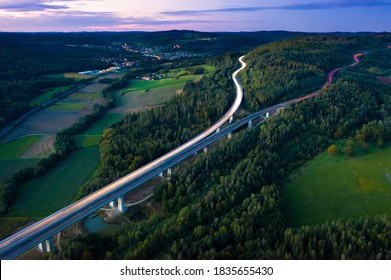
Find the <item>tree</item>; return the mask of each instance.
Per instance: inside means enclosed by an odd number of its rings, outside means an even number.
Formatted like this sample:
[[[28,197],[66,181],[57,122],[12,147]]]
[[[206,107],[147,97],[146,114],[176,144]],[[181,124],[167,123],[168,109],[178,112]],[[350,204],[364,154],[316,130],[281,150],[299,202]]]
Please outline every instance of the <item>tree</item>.
[[[334,144],[328,147],[328,154],[332,156],[334,156],[338,154],[338,149],[336,145]]]
[[[362,142],[359,142],[360,149],[365,153],[368,152],[369,147],[367,143],[364,141],[360,141]]]
[[[377,141],[377,147],[382,149],[384,147],[384,143],[383,139],[379,138]]]
[[[346,144],[345,147],[345,156],[347,157],[351,157],[353,156],[354,140],[350,139],[349,139]]]

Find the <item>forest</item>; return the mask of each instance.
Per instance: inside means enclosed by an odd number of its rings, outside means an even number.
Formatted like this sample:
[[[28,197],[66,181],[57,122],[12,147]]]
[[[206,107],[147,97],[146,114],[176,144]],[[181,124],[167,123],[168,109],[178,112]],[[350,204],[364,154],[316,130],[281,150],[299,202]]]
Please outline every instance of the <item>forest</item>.
[[[260,47],[249,53],[246,59],[250,64],[242,78],[246,95],[245,108],[252,111],[319,89],[325,83],[327,71],[351,63],[353,54],[363,49],[371,50],[358,67],[344,70],[326,91],[311,99],[289,106],[259,127],[238,132],[232,139],[220,142],[206,154],[199,155],[192,163],[176,168],[170,180],[163,180],[154,191],[154,201],[162,207],[162,213],[155,216],[150,223],[126,225],[119,233],[109,236],[93,234],[66,240],[60,249],[47,257],[56,259],[391,259],[391,219],[389,215],[370,216],[352,220],[341,219],[320,224],[292,228],[287,223],[281,209],[283,204],[280,193],[289,174],[339,139],[353,138],[359,141],[375,141],[381,150],[379,143],[391,140],[390,127],[391,88],[386,84],[379,83],[371,68],[375,67],[383,73],[391,74],[391,53],[384,47],[384,43],[391,41],[391,36],[382,34],[366,37],[318,36],[302,37]],[[209,98],[209,104],[220,99],[214,99],[229,83],[229,69],[210,80],[188,85],[184,98],[193,98],[193,102],[181,103],[178,97],[165,108],[170,112],[161,124],[159,110],[137,115],[130,115],[122,122],[106,131],[101,147],[102,159],[105,165],[104,177],[99,177],[86,186],[84,195],[95,189],[106,178],[115,179],[143,162],[164,152],[161,147],[172,148],[198,129],[199,119],[206,125],[213,120],[210,108],[195,106],[198,98]],[[140,145],[139,135],[131,130],[136,131],[149,139],[147,153]],[[190,131],[180,125],[195,122]],[[179,129],[175,132],[169,127],[170,123],[178,124]],[[201,92],[208,92],[209,96],[194,94],[199,88]],[[155,128],[155,121],[164,129]],[[218,110],[224,110],[224,106],[218,106]]]

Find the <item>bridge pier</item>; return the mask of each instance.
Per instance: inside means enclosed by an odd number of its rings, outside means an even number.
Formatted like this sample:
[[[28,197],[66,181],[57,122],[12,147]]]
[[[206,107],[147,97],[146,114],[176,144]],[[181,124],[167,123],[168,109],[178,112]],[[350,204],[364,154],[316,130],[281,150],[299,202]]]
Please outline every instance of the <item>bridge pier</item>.
[[[230,125],[233,121],[233,117],[232,115],[229,119],[229,123]]]
[[[38,249],[42,252],[51,252],[53,249],[53,244],[51,239],[52,238],[48,239],[38,244]]]
[[[167,177],[170,177],[172,174],[172,168],[168,168],[168,169],[160,173],[159,172],[159,177],[164,178],[166,174]]]
[[[268,111],[265,116],[265,118],[269,118],[270,117],[270,113]]]
[[[113,201],[109,203],[110,207],[114,208],[115,206],[115,202]]]
[[[252,128],[253,126],[253,122],[250,120],[248,123],[248,128]]]
[[[207,153],[208,149],[207,147],[204,147],[203,152],[206,153]]]
[[[217,128],[216,133],[219,133],[220,132],[220,128],[221,127]]]
[[[118,209],[120,212],[124,212],[126,211],[124,199],[124,196],[120,196],[120,198],[119,196],[117,200],[118,202]]]
[[[232,133],[231,131],[228,135],[228,139],[231,139],[232,137]]]

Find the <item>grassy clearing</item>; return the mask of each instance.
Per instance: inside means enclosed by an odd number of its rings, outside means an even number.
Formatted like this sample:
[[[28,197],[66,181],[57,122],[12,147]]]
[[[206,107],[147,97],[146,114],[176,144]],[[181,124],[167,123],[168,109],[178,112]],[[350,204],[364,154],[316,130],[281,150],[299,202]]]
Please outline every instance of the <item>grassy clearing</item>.
[[[320,223],[341,218],[353,218],[368,215],[391,213],[391,180],[386,177],[391,174],[391,143],[387,143],[384,149],[379,149],[371,145],[368,153],[359,153],[355,151],[356,157],[346,160],[343,155],[331,156],[324,152],[306,164],[289,178],[292,182],[282,188],[284,211],[290,225],[297,226]]]
[[[75,93],[69,96],[69,98],[82,99],[90,99],[90,100],[94,98],[98,98],[102,97],[102,94],[98,92],[99,93],[93,93],[95,92],[89,93],[77,92],[79,93]]]
[[[48,108],[48,110],[52,110],[56,111],[60,110],[73,111],[79,111],[91,102],[93,101],[93,99],[102,97],[102,93],[92,92],[80,92],[69,95],[68,97],[61,101]]]
[[[72,103],[60,102],[48,108],[48,110],[57,111],[78,111],[85,107],[88,103],[89,102],[78,102]]]
[[[33,135],[29,136],[23,137],[17,139],[10,142],[0,144],[0,160],[4,160],[17,159],[25,152],[29,149],[43,137],[42,135]]]
[[[78,80],[83,80],[91,78],[93,78],[93,76],[89,75],[83,75],[76,73],[60,73],[58,74],[54,74],[46,75],[46,77],[54,79],[69,78],[70,78],[80,81]]]
[[[47,90],[42,94],[35,98],[31,101],[29,103],[30,106],[34,106],[39,105],[45,101],[52,99],[55,95],[64,93],[65,92],[69,90],[73,87],[71,84],[70,86],[66,86],[53,88]]]
[[[130,87],[117,93],[116,99],[119,107],[121,107],[126,110],[129,109],[154,106],[162,104],[168,101],[175,95],[177,90],[182,90],[187,82],[200,80],[205,75],[209,75],[215,71],[215,67],[206,64],[193,67],[193,68],[202,67],[206,70],[204,74],[196,75],[189,74],[193,71],[191,69],[181,68],[173,69],[168,72],[160,75],[163,79],[146,81],[144,80],[134,80],[130,81]]]
[[[174,85],[162,86],[158,88],[152,89],[146,92],[143,90],[141,91],[129,92],[124,95],[118,94],[116,98],[119,107],[123,107],[128,109],[130,108],[134,108],[150,106],[154,106],[162,104],[170,100],[175,95],[177,90],[183,89],[185,83],[182,83]]]
[[[38,159],[17,159],[13,160],[0,160],[0,182],[1,182],[7,178],[13,173],[22,168],[26,167],[35,166],[35,165],[38,161]]]
[[[123,92],[143,91],[150,90],[156,88],[167,86],[174,85],[182,84],[182,88],[185,83],[189,81],[193,81],[196,79],[196,75],[187,75],[189,76],[184,76],[177,79],[171,78],[164,79],[158,80],[145,81],[143,80],[131,80],[130,85],[131,83],[131,87],[130,87]]]
[[[97,168],[99,164],[100,158],[98,147],[91,147],[73,152],[70,156],[56,167],[50,170],[44,177],[31,180],[22,186],[19,190],[18,197],[11,212],[7,216],[41,218],[50,214],[69,204],[77,193],[80,186],[90,178]]]
[[[74,136],[74,139],[76,144],[78,148],[86,148],[96,146],[98,146],[100,142],[101,136],[99,135],[76,135],[78,136]]]
[[[111,125],[117,122],[122,118],[122,114],[110,113],[106,113],[103,117],[92,125],[89,129],[85,131],[82,135],[102,135],[104,130],[105,129]]]
[[[203,74],[208,75],[213,74],[213,73],[216,69],[217,68],[211,65],[203,64],[204,65],[199,65],[199,66],[204,68],[205,69],[205,73]]]

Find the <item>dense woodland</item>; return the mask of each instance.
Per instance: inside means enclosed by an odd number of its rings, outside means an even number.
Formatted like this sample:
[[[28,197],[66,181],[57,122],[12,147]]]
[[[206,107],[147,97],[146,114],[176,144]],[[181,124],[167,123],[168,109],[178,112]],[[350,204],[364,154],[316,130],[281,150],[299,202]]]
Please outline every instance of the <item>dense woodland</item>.
[[[279,81],[282,89],[296,79],[298,84],[302,80],[312,87],[320,88],[324,82],[328,70],[350,63],[353,53],[370,45],[378,50],[369,53],[358,67],[344,70],[329,89],[316,97],[285,108],[279,115],[269,120],[259,128],[249,129],[238,133],[230,140],[221,141],[216,147],[206,154],[199,155],[192,163],[175,170],[170,180],[164,180],[154,191],[154,200],[162,206],[162,214],[156,216],[152,222],[136,225],[127,226],[114,236],[104,236],[93,234],[68,240],[63,245],[61,250],[54,253],[50,258],[73,259],[85,258],[106,259],[301,259],[391,259],[391,217],[386,215],[349,220],[332,221],[318,225],[291,228],[286,223],[281,208],[280,189],[288,175],[304,162],[311,159],[337,139],[351,138],[360,141],[391,141],[390,117],[391,89],[389,85],[380,84],[370,70],[372,66],[390,75],[391,63],[391,53],[383,47],[383,40],[391,41],[390,37],[379,36],[366,38],[312,37],[288,40],[283,43],[260,48],[249,54],[247,59],[252,65],[243,77],[247,90],[253,92],[252,96],[246,93],[247,108],[254,110],[265,104],[293,97],[265,86],[270,77],[279,75]],[[108,130],[105,140],[112,144],[113,162],[121,163],[128,156],[121,153],[122,149],[131,149],[133,140],[124,136],[130,136],[131,120],[137,116],[128,116],[126,121]],[[272,66],[279,63],[280,67],[261,68],[263,58],[269,51],[274,54],[268,58]],[[110,158],[111,154],[107,154],[107,145],[104,141],[101,148],[103,158]],[[316,54],[318,49],[325,64],[319,64]],[[292,76],[293,71],[303,69],[303,76]],[[300,95],[300,86],[291,86],[292,91]],[[144,130],[152,130],[153,124],[145,122]],[[337,46],[328,56],[325,49]],[[156,112],[146,113],[144,118],[151,118]],[[302,56],[298,52],[296,46],[302,46]],[[260,92],[269,97],[261,101]],[[162,135],[156,134],[156,142]],[[281,62],[273,61],[274,56]],[[292,54],[288,52],[292,44]]]

